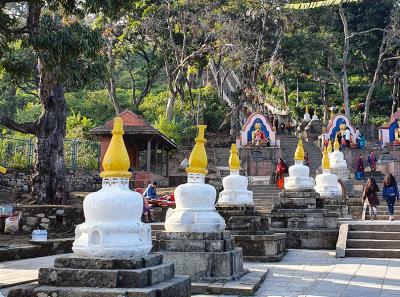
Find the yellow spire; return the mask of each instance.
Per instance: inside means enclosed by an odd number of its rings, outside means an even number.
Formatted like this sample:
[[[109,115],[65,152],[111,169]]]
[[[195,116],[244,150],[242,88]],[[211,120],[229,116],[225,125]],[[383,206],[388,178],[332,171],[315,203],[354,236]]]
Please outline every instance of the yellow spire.
[[[323,152],[322,167],[322,169],[330,169],[330,163],[328,155],[328,150],[326,147]]]
[[[1,166],[0,167],[0,173],[5,174],[6,174],[7,169]]]
[[[198,135],[195,139],[195,145],[191,153],[189,160],[189,165],[186,169],[187,173],[207,174],[207,168],[206,170],[208,163],[207,156],[204,144],[205,144],[206,140],[204,137],[205,133],[206,125],[198,125]]]
[[[111,141],[105,154],[102,164],[104,169],[100,175],[103,178],[115,177],[118,178],[129,178],[132,174],[128,170],[130,166],[130,162],[127,150],[126,149],[123,138],[124,131],[123,130],[123,120],[119,117],[114,118],[114,122]]]
[[[332,151],[332,144],[331,140],[328,140],[328,144],[327,149],[328,153],[331,153]]]
[[[309,114],[309,110],[308,105],[306,105],[305,112],[307,114]]]
[[[337,137],[335,137],[334,148],[335,152],[336,151],[340,149],[340,145]]]
[[[330,118],[333,119],[335,115],[333,110],[333,106],[331,110]]]
[[[231,146],[229,162],[229,166],[230,170],[236,170],[240,169],[240,162],[238,154],[238,150],[237,149],[236,144],[232,144]]]
[[[304,152],[302,140],[300,137],[298,140],[298,144],[297,148],[295,152],[294,159],[297,161],[303,161],[304,159]]]

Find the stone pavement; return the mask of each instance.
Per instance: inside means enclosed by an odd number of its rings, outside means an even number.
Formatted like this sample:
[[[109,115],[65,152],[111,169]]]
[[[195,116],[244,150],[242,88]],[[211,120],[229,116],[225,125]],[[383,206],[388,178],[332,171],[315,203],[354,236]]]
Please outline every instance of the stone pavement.
[[[335,251],[307,250],[289,250],[288,254],[279,263],[255,263],[245,262],[245,267],[256,269],[268,266],[270,270],[266,279],[257,292],[255,296],[264,297],[389,297],[400,297],[400,259],[347,258],[335,259]],[[37,275],[37,268],[52,265],[55,256],[0,263],[0,284],[10,283],[10,281],[35,279]],[[213,297],[210,295],[197,295],[197,297]],[[5,295],[8,290],[0,290]]]
[[[268,266],[270,269],[266,279],[257,292],[255,296],[264,297],[382,297],[400,297],[400,259],[343,258],[336,260],[334,251],[309,250],[289,250],[288,254],[285,256],[281,262],[273,263],[252,263],[246,262],[244,266],[254,268]],[[209,295],[200,297],[212,297]]]

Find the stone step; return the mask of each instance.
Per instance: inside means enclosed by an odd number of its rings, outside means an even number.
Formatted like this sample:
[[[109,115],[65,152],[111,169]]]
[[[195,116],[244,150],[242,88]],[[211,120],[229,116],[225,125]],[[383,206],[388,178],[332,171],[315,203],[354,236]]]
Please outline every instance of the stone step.
[[[175,277],[157,284],[144,288],[108,288],[86,287],[78,287],[74,286],[68,287],[40,286],[28,292],[21,288],[21,292],[15,291],[12,296],[46,296],[69,297],[87,297],[91,296],[102,297],[138,296],[143,297],[185,297],[190,296],[190,278],[187,276],[175,276]]]
[[[376,221],[374,223],[362,224],[351,224],[349,227],[349,231],[369,231],[388,232],[400,232],[400,224],[382,224]]]
[[[347,247],[350,248],[358,248],[363,249],[367,248],[374,249],[400,249],[400,240],[394,240],[362,239],[348,239],[347,242]]]
[[[349,231],[348,234],[348,239],[365,239],[384,240],[400,240],[400,232],[387,232],[367,231]]]
[[[377,258],[400,258],[400,249],[379,249],[359,248],[351,248],[347,249],[346,247],[345,255],[348,257],[356,257]]]
[[[160,265],[138,269],[123,269],[119,270],[111,269],[84,269],[62,268],[41,268],[39,271],[39,285],[50,286],[56,286],[71,287],[75,286],[82,287],[94,287],[117,288],[144,288],[167,280],[173,278],[174,274],[174,264],[162,264]]]

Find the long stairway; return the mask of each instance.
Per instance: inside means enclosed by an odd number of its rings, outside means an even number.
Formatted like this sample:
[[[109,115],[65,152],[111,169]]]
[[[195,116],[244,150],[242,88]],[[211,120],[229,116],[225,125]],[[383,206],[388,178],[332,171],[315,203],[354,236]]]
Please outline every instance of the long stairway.
[[[278,196],[278,195],[280,191],[276,184],[270,184],[266,185],[249,185],[249,190],[253,191],[253,198],[256,209],[260,214],[266,214],[270,213],[273,205],[273,203],[272,199]]]
[[[281,134],[280,139],[281,148],[284,156],[284,160],[288,166],[293,165],[294,163],[294,154],[297,147],[298,142],[298,138],[293,135],[288,136],[282,135]],[[319,148],[315,146],[312,142],[303,141],[304,149],[308,151],[309,155],[310,163],[310,175],[314,176],[316,175],[316,171],[321,165],[322,158],[322,154]]]
[[[359,257],[382,258],[400,258],[400,222],[380,222],[377,221],[373,222],[356,222],[348,224],[347,238],[345,248],[345,257]],[[343,227],[341,225],[341,233],[347,226]]]

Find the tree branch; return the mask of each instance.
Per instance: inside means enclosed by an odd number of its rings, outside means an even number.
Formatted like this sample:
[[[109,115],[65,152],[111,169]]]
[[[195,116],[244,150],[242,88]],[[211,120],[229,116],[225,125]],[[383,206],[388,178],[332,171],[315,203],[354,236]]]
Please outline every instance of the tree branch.
[[[1,124],[10,129],[15,131],[23,133],[36,135],[36,123],[34,122],[21,123],[17,123],[7,116],[1,116],[0,119],[0,124]]]
[[[349,39],[353,37],[358,35],[370,33],[376,31],[384,32],[388,32],[387,30],[380,28],[374,28],[367,30],[353,33],[346,37],[346,39]]]
[[[396,60],[400,59],[400,56],[394,56],[396,57],[392,57],[383,59],[383,61],[394,60]]]

